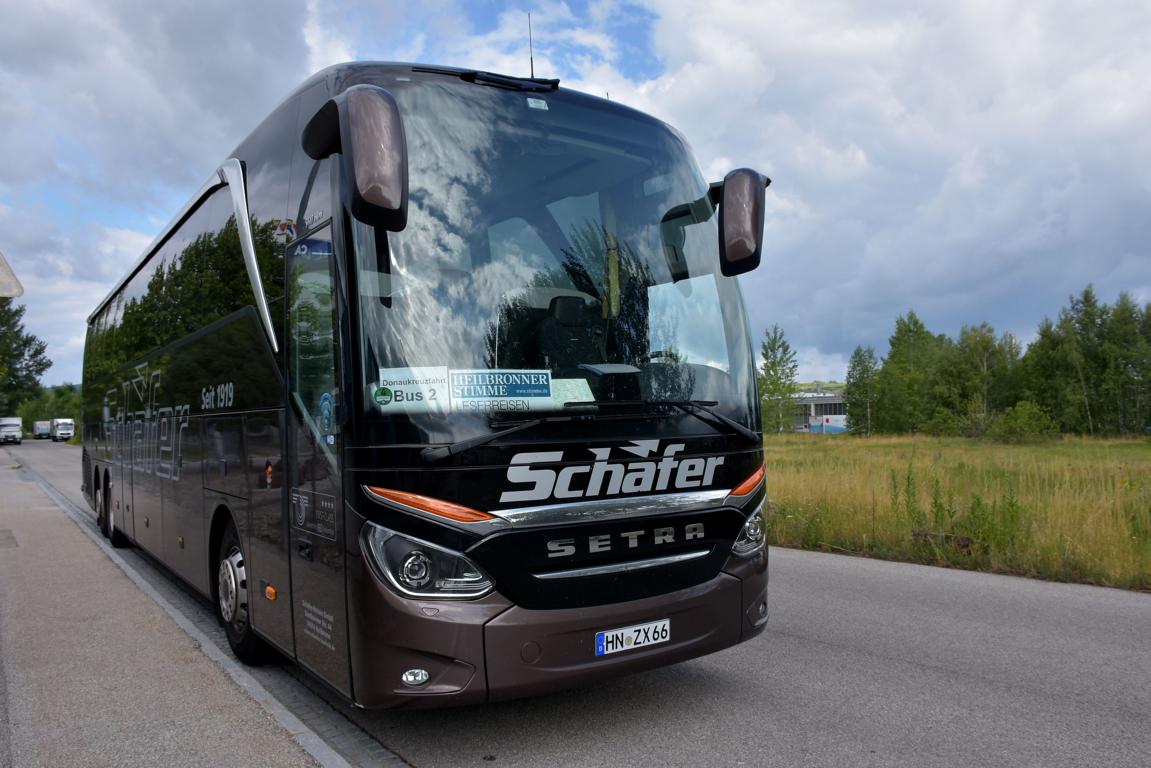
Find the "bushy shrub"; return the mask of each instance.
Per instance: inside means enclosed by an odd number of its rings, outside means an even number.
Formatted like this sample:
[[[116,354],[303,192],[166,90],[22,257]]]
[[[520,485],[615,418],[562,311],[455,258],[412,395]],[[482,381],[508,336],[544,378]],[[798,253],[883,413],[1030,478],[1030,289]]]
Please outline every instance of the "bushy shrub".
[[[1000,442],[1009,443],[1033,443],[1051,439],[1058,435],[1058,426],[1038,405],[1031,401],[1024,400],[1009,408],[994,420],[989,433],[992,438]]]
[[[928,421],[922,427],[924,433],[934,436],[945,437],[951,437],[960,435],[962,431],[962,424],[960,418],[950,410],[939,406]]]

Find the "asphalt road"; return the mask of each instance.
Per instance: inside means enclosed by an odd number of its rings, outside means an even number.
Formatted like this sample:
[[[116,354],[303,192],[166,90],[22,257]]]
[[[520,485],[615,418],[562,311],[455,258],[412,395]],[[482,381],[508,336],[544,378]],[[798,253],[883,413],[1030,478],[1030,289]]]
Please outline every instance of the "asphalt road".
[[[412,765],[592,766],[715,765],[844,766],[1151,766],[1151,595],[812,553],[772,549],[769,630],[758,639],[710,657],[584,689],[504,704],[431,712],[362,712],[335,702],[305,674],[293,672],[293,699],[338,713],[351,734],[367,733]],[[68,497],[80,503],[78,448],[26,441],[17,450],[27,465]]]

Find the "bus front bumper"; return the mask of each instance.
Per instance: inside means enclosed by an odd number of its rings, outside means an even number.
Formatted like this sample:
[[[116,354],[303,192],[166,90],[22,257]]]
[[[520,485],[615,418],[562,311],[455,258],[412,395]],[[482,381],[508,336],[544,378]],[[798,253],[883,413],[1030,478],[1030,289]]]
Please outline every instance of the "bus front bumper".
[[[369,573],[359,586],[370,586],[362,612],[353,618],[351,662],[355,703],[368,708],[417,708],[455,706],[505,700],[570,688],[691,659],[735,645],[763,632],[767,619],[767,550],[749,558],[731,558],[723,571],[707,582],[672,593],[620,603],[576,609],[530,610],[513,605],[497,593],[475,601],[421,601],[402,598]],[[596,656],[596,633],[668,620],[668,638],[663,642],[600,656]],[[426,672],[426,681],[415,685],[404,681],[405,673],[414,670]]]

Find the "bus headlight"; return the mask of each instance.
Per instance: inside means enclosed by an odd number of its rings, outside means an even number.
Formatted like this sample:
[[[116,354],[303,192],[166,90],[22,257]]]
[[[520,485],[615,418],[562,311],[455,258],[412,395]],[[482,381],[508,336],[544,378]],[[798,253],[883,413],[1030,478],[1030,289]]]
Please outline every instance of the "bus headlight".
[[[394,588],[402,594],[411,597],[443,599],[465,599],[476,598],[486,594],[494,588],[494,582],[475,564],[465,556],[432,544],[405,536],[373,523],[367,523],[365,537],[369,551],[378,568]]]
[[[743,527],[732,548],[733,555],[746,556],[752,554],[764,546],[766,536],[762,504],[747,521]]]

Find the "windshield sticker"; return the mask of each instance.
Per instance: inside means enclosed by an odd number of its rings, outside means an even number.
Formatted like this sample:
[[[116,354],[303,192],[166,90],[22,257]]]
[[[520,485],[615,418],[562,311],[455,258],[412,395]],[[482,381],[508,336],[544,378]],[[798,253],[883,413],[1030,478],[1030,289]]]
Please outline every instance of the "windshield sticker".
[[[451,408],[448,387],[449,370],[445,367],[413,367],[409,368],[380,368],[380,380],[373,388],[372,398],[378,408],[385,413],[399,412],[408,413],[448,412]]]
[[[528,411],[552,410],[571,400],[592,401],[593,397],[586,381],[580,379],[568,380],[561,395],[555,395],[550,370],[497,369],[493,370],[466,369],[452,370],[445,367],[380,368],[380,380],[372,386],[372,400],[383,413],[422,413]],[[564,397],[557,406],[556,396]]]
[[[451,385],[450,389],[452,410],[460,412],[517,411],[549,410],[553,408],[551,372],[547,370],[497,370],[450,370]]]
[[[588,381],[582,378],[572,379],[552,379],[552,407],[559,409],[564,408],[567,403],[581,403],[594,404],[595,400]]]
[[[526,100],[527,104],[530,109],[548,111],[548,105],[545,100],[536,98],[528,97]]]

